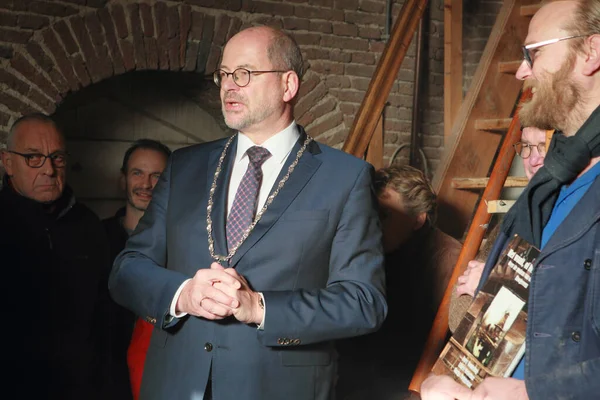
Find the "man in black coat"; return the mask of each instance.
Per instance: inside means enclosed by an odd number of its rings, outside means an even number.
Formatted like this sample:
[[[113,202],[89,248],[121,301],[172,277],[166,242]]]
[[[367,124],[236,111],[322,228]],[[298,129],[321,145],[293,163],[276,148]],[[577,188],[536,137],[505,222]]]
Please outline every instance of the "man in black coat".
[[[43,114],[32,114],[16,120],[9,133],[6,150],[2,151],[2,162],[6,172],[0,192],[0,257],[5,283],[2,294],[8,324],[3,328],[6,341],[4,379],[20,391],[18,398],[71,399],[103,399],[103,382],[106,375],[106,364],[103,359],[107,351],[105,324],[108,300],[107,281],[109,269],[108,246],[101,222],[93,212],[76,201],[65,180],[68,155],[65,148],[65,140],[53,121]]]

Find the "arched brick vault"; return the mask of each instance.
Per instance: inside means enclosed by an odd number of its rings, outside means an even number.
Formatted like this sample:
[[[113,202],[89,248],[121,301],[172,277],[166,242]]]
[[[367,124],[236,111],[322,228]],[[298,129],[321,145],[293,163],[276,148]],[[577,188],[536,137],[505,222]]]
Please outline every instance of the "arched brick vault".
[[[387,0],[68,0],[0,0],[0,148],[5,141],[5,133],[12,122],[22,114],[34,111],[52,113],[66,96],[96,82],[131,71],[148,70],[193,71],[201,73],[215,69],[224,41],[243,27],[255,24],[268,24],[283,28],[296,38],[309,64],[296,109],[296,117],[318,140],[340,147],[347,135],[367,88],[384,45],[385,8]],[[424,91],[421,103],[421,145],[434,171],[443,146],[443,0],[431,0],[426,34],[428,38],[428,69],[424,75]],[[410,141],[414,68],[414,48],[412,44],[385,108],[385,154],[389,157],[397,147]],[[496,0],[471,0],[478,12],[464,17],[477,20],[477,30],[471,32],[474,46],[465,38],[465,69],[476,66],[500,3]],[[392,16],[398,16],[403,0],[393,0]],[[212,107],[212,112],[218,113],[218,108]]]
[[[312,134],[333,145],[342,143],[363,97],[378,56],[383,48],[384,2],[364,2],[360,11],[359,0],[335,0],[316,0],[291,2],[240,0],[135,1],[77,0],[46,1],[38,0],[0,0],[0,23],[0,53],[4,67],[0,72],[0,83],[4,86],[0,96],[0,129],[5,132],[14,119],[25,113],[40,111],[51,114],[67,95],[89,85],[130,71],[151,70],[192,71],[203,74],[215,70],[222,48],[227,39],[244,27],[256,24],[269,24],[288,30],[296,37],[309,64],[296,110],[296,119],[309,128]],[[353,16],[344,10],[344,5],[355,10]]]

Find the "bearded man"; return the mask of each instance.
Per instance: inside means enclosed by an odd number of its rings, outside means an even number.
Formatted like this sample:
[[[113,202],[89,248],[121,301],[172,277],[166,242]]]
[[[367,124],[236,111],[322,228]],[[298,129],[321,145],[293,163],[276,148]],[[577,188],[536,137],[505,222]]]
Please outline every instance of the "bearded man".
[[[499,255],[513,234],[517,234],[542,250],[535,263],[530,286],[525,355],[511,378],[487,378],[472,392],[446,376],[431,376],[421,385],[422,400],[470,399],[514,400],[595,399],[600,391],[600,273],[600,3],[596,0],[547,2],[532,18],[524,48],[524,60],[516,74],[533,92],[533,97],[520,111],[522,124],[546,129],[556,128],[564,134],[554,134],[543,164],[503,221],[502,230],[487,260],[480,285],[486,280]]]

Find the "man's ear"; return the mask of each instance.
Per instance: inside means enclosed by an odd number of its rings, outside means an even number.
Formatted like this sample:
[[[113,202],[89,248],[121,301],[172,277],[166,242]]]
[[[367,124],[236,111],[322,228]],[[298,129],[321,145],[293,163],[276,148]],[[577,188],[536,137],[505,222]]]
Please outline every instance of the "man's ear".
[[[416,219],[413,228],[414,231],[418,230],[422,227],[423,227],[427,219],[427,214],[424,212],[423,212],[419,214]]]
[[[13,175],[12,162],[11,154],[4,150],[3,150],[1,151],[0,152],[0,156],[2,163],[3,166],[8,176],[12,176]]]
[[[287,103],[291,102],[296,96],[299,90],[300,82],[298,75],[293,71],[286,71],[283,75],[282,80],[284,87],[283,101]]]
[[[590,76],[600,71],[600,34],[593,34],[589,38],[585,40],[590,42],[586,43],[584,48],[587,53],[586,60],[582,71],[586,76]]]

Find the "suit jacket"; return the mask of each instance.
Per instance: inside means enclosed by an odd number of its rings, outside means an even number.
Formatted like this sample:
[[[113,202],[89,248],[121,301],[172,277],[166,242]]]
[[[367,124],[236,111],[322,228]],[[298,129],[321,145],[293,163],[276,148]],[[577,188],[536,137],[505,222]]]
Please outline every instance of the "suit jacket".
[[[337,358],[332,340],[374,332],[382,323],[387,312],[380,227],[371,182],[372,168],[364,161],[312,141],[285,185],[229,264],[247,279],[253,290],[264,293],[266,308],[264,331],[230,318],[217,322],[191,316],[169,321],[168,310],[177,288],[201,268],[209,268],[212,261],[208,251],[206,218],[208,196],[218,162],[226,141],[220,140],[179,150],[170,157],[167,167],[153,193],[153,200],[126,247],[115,262],[109,285],[114,299],[155,325],[146,363],[141,392],[141,399],[202,399],[208,380],[212,380],[213,398],[217,400],[250,399],[327,399],[332,397]],[[226,255],[226,195],[238,139],[229,147],[217,185],[212,216],[216,253]],[[284,176],[306,136],[301,127],[301,135],[284,166],[279,178]]]

